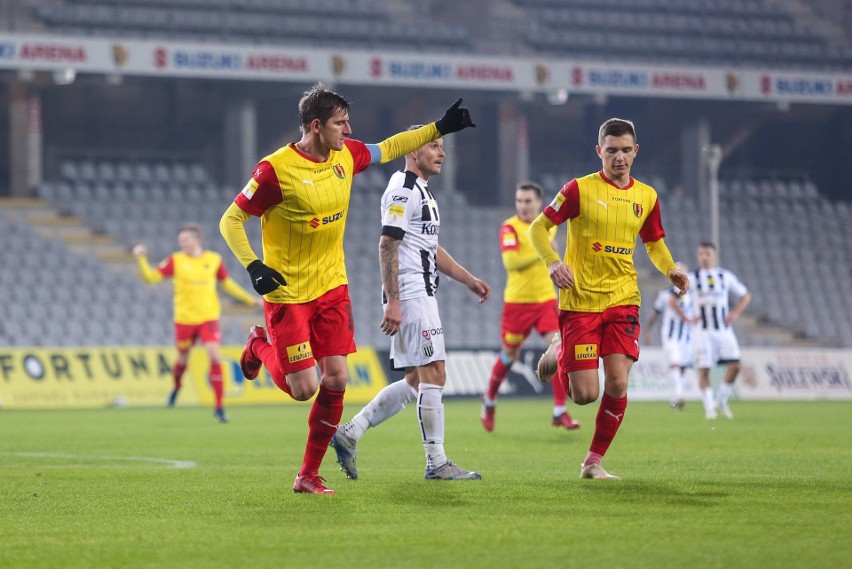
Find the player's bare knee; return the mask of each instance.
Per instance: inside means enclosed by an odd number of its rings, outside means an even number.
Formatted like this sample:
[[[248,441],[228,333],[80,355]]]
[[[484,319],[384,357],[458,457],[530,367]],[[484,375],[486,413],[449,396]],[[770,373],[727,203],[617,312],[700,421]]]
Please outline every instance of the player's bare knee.
[[[597,394],[578,392],[574,391],[576,392],[572,392],[572,399],[574,403],[581,406],[589,404],[595,402],[597,399]]]

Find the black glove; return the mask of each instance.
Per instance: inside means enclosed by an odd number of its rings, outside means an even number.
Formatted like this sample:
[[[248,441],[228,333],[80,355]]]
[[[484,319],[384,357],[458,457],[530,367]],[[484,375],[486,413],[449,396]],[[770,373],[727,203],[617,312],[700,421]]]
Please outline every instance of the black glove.
[[[459,98],[445,113],[443,117],[436,122],[436,126],[440,134],[444,135],[456,132],[468,127],[476,127],[475,123],[472,122],[468,108],[460,106],[463,98]]]
[[[247,268],[248,273],[250,274],[253,288],[261,295],[265,295],[274,291],[280,286],[286,286],[286,282],[282,275],[277,271],[269,267],[258,259],[250,263]]]

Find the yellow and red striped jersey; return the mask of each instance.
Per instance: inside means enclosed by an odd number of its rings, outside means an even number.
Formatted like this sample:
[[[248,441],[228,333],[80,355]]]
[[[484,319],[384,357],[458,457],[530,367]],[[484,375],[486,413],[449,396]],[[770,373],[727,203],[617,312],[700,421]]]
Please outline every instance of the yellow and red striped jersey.
[[[572,288],[560,290],[559,307],[563,310],[586,312],[601,312],[610,306],[640,305],[640,297],[633,257],[638,235],[646,243],[659,240],[665,236],[656,191],[651,187],[632,178],[626,187],[620,189],[600,171],[567,183],[544,210],[544,215],[556,226],[568,220],[567,241],[564,261],[574,272],[575,284]]]
[[[228,273],[219,254],[211,251],[205,251],[195,258],[183,252],[176,252],[158,264],[157,270],[163,277],[172,277],[174,288],[174,323],[192,325],[219,319],[221,315],[221,308],[217,290],[217,282],[228,279]]]
[[[540,303],[555,299],[556,295],[554,288],[549,276],[548,268],[535,251],[527,234],[530,224],[522,220],[516,215],[503,222],[500,232],[502,260],[507,272],[507,281],[504,293],[504,301],[514,303]],[[553,227],[548,234],[551,241],[556,237],[557,228]]]
[[[371,155],[365,144],[357,140],[347,139],[341,151],[332,150],[326,162],[318,162],[299,151],[292,143],[263,158],[256,168],[251,179],[234,201],[244,212],[261,217],[264,263],[277,270],[288,284],[265,296],[266,300],[273,303],[307,303],[329,291],[348,282],[344,261],[343,239],[353,176],[370,165]]]

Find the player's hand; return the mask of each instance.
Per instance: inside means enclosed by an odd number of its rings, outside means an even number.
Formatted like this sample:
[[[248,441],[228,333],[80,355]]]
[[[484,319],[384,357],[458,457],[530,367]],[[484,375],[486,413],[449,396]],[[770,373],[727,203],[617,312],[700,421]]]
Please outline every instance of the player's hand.
[[[399,327],[401,323],[401,313],[399,301],[394,299],[390,299],[384,308],[384,312],[380,327],[385,334],[390,336],[394,335],[399,331]]]
[[[555,261],[548,266],[551,280],[558,289],[569,289],[573,287],[575,283],[573,271],[569,266],[561,261]]]
[[[689,286],[689,282],[688,275],[682,271],[676,269],[672,269],[668,274],[669,279],[676,288],[680,291],[680,295],[685,294],[688,290]]]
[[[132,254],[138,258],[142,257],[147,256],[147,247],[143,244],[140,243],[135,245],[132,249]]]
[[[262,295],[268,294],[276,290],[281,286],[286,286],[286,282],[282,275],[277,271],[269,267],[258,259],[248,265],[247,270],[251,277],[252,285],[256,292]]]
[[[474,279],[474,281],[468,286],[469,290],[475,294],[479,297],[479,303],[483,303],[490,297],[491,289],[487,282],[479,279]]]
[[[459,98],[445,113],[443,117],[436,122],[436,127],[441,135],[445,135],[459,131],[469,127],[477,127],[472,121],[468,108],[460,106],[463,99]]]

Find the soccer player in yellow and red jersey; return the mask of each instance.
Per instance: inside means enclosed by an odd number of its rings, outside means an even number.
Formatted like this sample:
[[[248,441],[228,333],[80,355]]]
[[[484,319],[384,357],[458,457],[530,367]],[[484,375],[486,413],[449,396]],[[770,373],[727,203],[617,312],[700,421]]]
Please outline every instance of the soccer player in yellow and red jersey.
[[[210,361],[209,380],[215,396],[215,416],[221,422],[228,422],[223,406],[224,390],[220,354],[221,335],[219,325],[221,309],[217,291],[217,282],[222,284],[223,290],[238,300],[253,306],[262,306],[261,299],[251,294],[230,278],[219,254],[203,249],[201,230],[197,225],[189,224],[179,230],[178,241],[181,251],[171,254],[155,268],[150,265],[147,258],[147,248],[142,244],[135,245],[132,251],[138,262],[142,278],[149,284],[154,284],[168,277],[173,278],[174,290],[174,315],[176,344],[178,355],[172,370],[174,386],[168,400],[169,408],[174,405],[182,385],[182,378],[186,369],[190,352],[196,341],[200,341],[204,346]]]
[[[622,422],[626,408],[629,370],[639,355],[639,291],[633,257],[637,236],[641,237],[652,263],[681,291],[685,293],[689,286],[688,276],[678,269],[666,245],[657,195],[653,188],[631,177],[630,173],[638,149],[634,123],[613,117],[600,126],[596,151],[602,162],[601,171],[568,182],[531,225],[529,233],[534,247],[547,266],[552,281],[559,289],[559,321],[561,340],[556,381],[562,381],[576,404],[584,405],[596,401],[600,390],[598,373],[599,359],[603,359],[604,391],[596,418],[595,430],[588,454],[581,468],[580,478],[617,478],[602,468],[601,461]],[[548,235],[549,228],[568,221],[566,250],[563,262],[552,249]]]
[[[297,400],[304,401],[317,394],[307,421],[309,430],[303,462],[294,482],[294,492],[334,494],[317,472],[343,412],[343,397],[348,378],[346,357],[355,351],[353,322],[344,261],[343,239],[353,176],[375,163],[387,163],[442,136],[474,125],[460,99],[437,121],[414,130],[402,132],[374,145],[350,139],[349,102],[320,83],[306,91],[298,105],[302,138],[261,159],[248,183],[223,215],[219,227],[228,245],[250,274],[256,291],[264,295],[267,330],[257,326],[252,328],[240,363],[245,378],[254,379],[263,364],[278,387]],[[243,226],[251,216],[261,217],[263,261],[252,251]]]
[[[494,430],[496,405],[499,389],[513,363],[519,358],[521,346],[534,327],[549,345],[558,331],[556,294],[549,278],[546,265],[542,264],[527,235],[530,224],[541,211],[542,189],[531,181],[517,185],[515,196],[516,215],[504,221],[500,232],[502,260],[508,276],[504,294],[504,304],[501,327],[502,349],[493,366],[486,394],[482,398],[481,422],[488,433]],[[566,411],[566,393],[561,382],[552,382],[554,408],[552,425],[568,429],[576,429],[581,426]],[[555,225],[549,232],[548,237],[552,243],[556,233]]]

